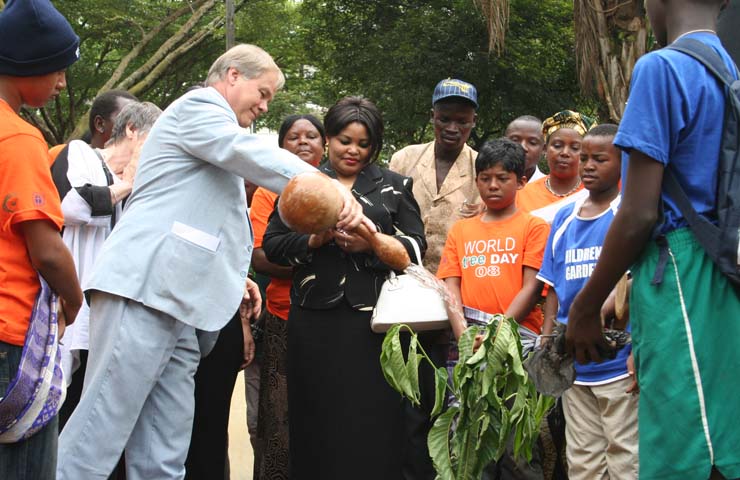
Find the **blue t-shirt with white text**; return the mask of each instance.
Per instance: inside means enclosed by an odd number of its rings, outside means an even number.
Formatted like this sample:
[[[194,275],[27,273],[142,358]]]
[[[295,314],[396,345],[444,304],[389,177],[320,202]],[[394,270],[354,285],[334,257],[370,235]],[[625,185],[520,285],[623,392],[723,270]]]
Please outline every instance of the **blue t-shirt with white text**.
[[[543,262],[537,278],[554,288],[559,302],[557,321],[568,324],[567,315],[573,300],[589,279],[600,255],[604,239],[622,198],[618,196],[604,212],[597,216],[589,218],[581,218],[577,214],[584,200],[564,206],[555,216],[544,254]],[[626,361],[631,349],[629,345],[619,351],[615,359],[607,360],[601,363],[576,364],[576,384],[597,385],[611,382],[627,376]]]

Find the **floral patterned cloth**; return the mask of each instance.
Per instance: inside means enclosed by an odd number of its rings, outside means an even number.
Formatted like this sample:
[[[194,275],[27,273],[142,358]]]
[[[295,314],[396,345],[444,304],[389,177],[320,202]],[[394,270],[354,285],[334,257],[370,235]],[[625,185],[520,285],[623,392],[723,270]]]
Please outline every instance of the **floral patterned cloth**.
[[[28,438],[40,430],[56,416],[65,396],[65,386],[61,366],[61,357],[57,336],[58,328],[56,306],[57,298],[43,278],[40,277],[41,288],[32,311],[31,319],[23,348],[21,361],[14,379],[10,383],[4,397],[0,398],[0,443],[14,443]]]

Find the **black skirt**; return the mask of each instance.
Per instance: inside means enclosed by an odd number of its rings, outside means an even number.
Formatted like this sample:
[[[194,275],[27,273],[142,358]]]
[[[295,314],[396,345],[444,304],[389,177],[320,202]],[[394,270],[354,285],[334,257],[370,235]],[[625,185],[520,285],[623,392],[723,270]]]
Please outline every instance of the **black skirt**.
[[[379,360],[383,336],[370,331],[370,311],[355,311],[343,300],[339,305],[327,310],[308,310],[294,305],[291,309],[288,322],[288,384],[291,480],[333,479],[378,480],[400,479],[404,454],[404,427],[401,396],[388,385],[383,376]]]

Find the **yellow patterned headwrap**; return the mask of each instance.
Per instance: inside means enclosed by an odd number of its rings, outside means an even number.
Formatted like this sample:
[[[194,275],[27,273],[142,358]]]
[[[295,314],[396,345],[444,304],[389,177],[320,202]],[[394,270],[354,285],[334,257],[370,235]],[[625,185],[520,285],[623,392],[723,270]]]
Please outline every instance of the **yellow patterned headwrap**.
[[[549,137],[556,131],[562,128],[569,128],[574,130],[583,136],[587,132],[596,124],[596,120],[592,118],[574,111],[564,110],[546,119],[543,123],[543,132],[546,144],[549,140]]]

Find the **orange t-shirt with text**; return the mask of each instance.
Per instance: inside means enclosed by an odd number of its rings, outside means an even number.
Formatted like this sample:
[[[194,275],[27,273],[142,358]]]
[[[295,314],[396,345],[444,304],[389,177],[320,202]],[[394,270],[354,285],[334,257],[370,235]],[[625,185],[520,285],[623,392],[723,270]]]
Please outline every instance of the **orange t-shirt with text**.
[[[40,132],[17,115],[6,102],[0,100],[0,203],[0,300],[0,341],[15,345],[23,345],[28,327],[33,306],[40,289],[38,274],[32,265],[27,251],[25,238],[19,225],[22,221],[47,220],[60,230],[63,224],[63,217],[59,198],[50,173],[48,148]]]
[[[482,220],[484,214],[456,222],[449,231],[437,274],[438,278],[461,277],[461,297],[464,305],[492,314],[504,313],[523,286],[523,270],[525,266],[538,270],[541,266],[550,228],[545,221],[520,210],[507,220],[486,222]],[[542,320],[541,310],[536,308],[519,323],[537,334],[541,332]]]
[[[252,198],[249,214],[253,229],[254,237],[254,248],[261,248],[268,221],[270,216],[274,209],[274,203],[278,195],[270,191],[260,187],[255,192]],[[274,315],[284,320],[287,320],[290,308],[290,290],[292,282],[291,278],[278,278],[270,277],[270,282],[266,289],[266,300],[267,310]]]
[[[518,208],[526,212],[530,212],[564,199],[565,197],[555,195],[548,190],[545,183],[549,175],[532,182],[528,183],[524,188],[518,191],[516,200]],[[576,193],[584,188],[583,183],[580,183],[578,188],[572,194]]]

